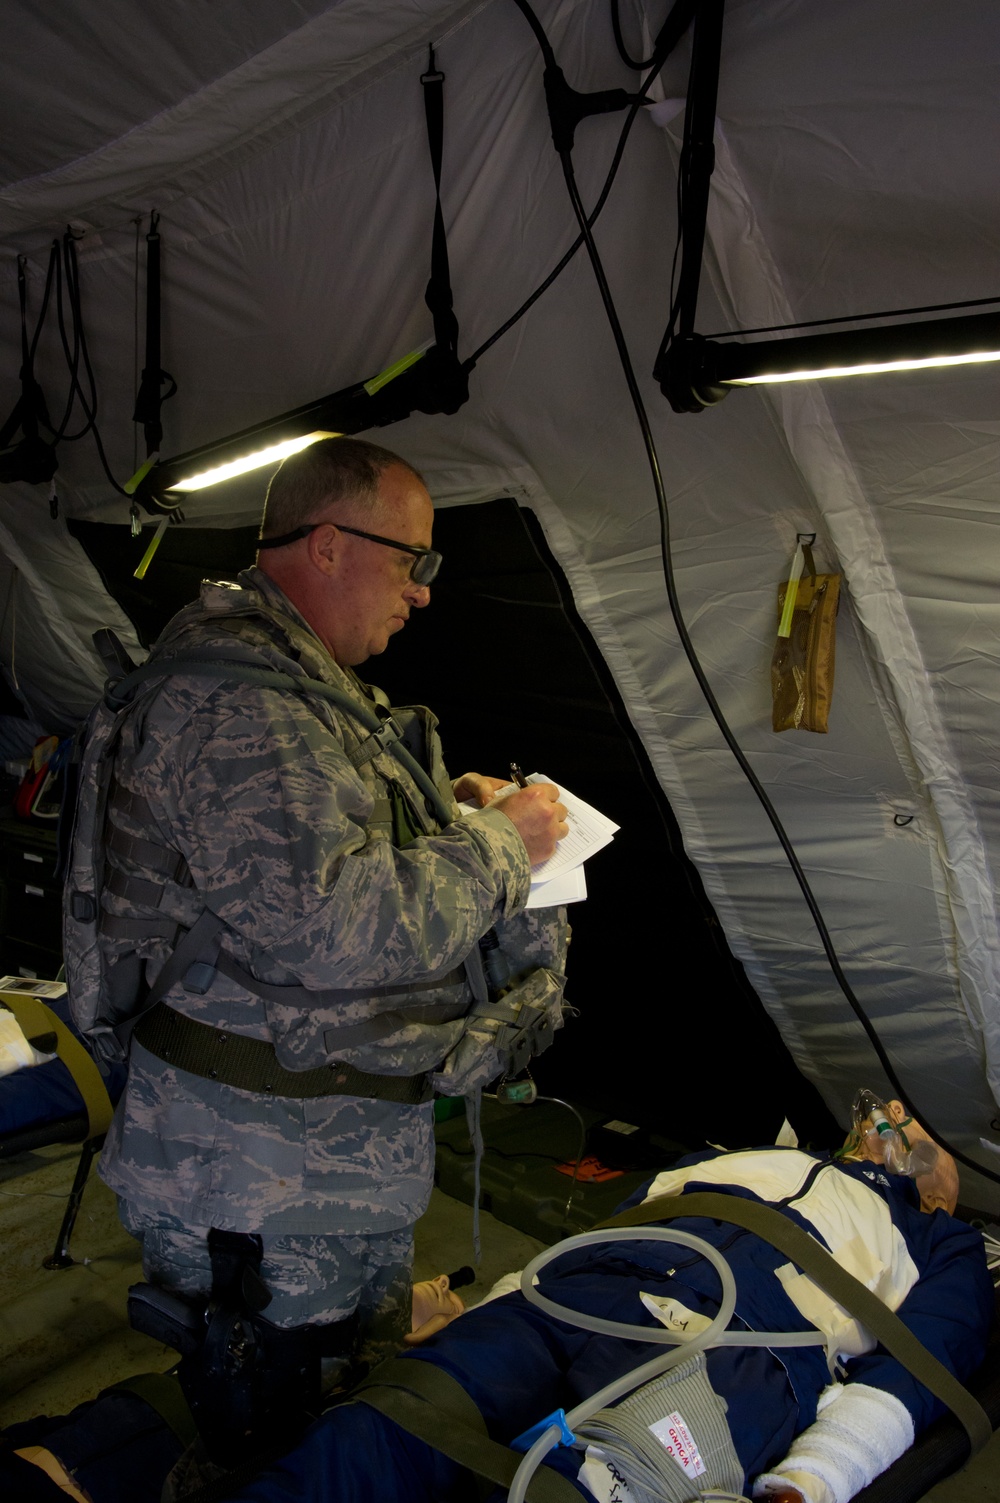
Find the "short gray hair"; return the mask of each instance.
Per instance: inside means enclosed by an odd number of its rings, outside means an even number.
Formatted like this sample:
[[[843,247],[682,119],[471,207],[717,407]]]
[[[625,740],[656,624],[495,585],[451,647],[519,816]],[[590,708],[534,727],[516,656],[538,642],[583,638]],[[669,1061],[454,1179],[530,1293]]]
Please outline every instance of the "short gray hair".
[[[382,472],[394,466],[401,466],[422,482],[422,475],[396,453],[364,440],[348,437],[333,437],[319,441],[285,460],[272,477],[267,492],[260,537],[279,537],[317,520],[331,507],[340,502],[351,502],[370,515],[375,512]]]

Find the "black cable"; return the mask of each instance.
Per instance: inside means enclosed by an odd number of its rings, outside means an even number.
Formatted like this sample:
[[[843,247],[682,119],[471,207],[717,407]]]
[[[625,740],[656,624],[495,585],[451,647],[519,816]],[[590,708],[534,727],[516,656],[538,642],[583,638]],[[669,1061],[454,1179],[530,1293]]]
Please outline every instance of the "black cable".
[[[796,329],[866,321],[891,317],[1000,304],[1000,296],[972,300],[968,300],[916,307],[889,309],[869,313],[795,322],[757,328],[728,330],[705,336],[709,340],[756,334],[780,332]]]
[[[569,151],[559,153],[568,194],[589,256],[618,353],[643,440],[655,490],[660,523],[661,555],[669,604],[681,644],[714,720],[760,803],[783,850],[811,914],[829,964],[843,994],[864,1029],[890,1084],[939,1144],[958,1161],[1000,1185],[1000,1175],[968,1157],[935,1131],[902,1087],[886,1051],[846,977],[820,909],[803,868],[773,804],[727,722],[696,653],[682,614],[673,568],[667,500],[655,442],[615,304],[578,189]],[[528,11],[527,0],[514,0],[523,13]]]
[[[50,255],[41,305],[29,349],[28,362],[29,373],[33,376],[34,360],[42,329],[46,316],[53,283],[54,274],[58,267],[58,242],[53,242]],[[24,334],[24,324],[25,310],[22,304],[22,334]],[[19,258],[23,265],[27,258]]]
[[[77,442],[91,431],[93,424],[88,416],[79,379],[80,351],[80,332],[76,319],[72,317],[73,348],[71,353],[67,336],[63,303],[62,262],[57,258],[56,299],[57,321],[62,347],[70,378],[66,409],[58,429],[53,432],[55,441]],[[73,408],[79,397],[85,420],[84,425],[76,434],[67,432]],[[72,301],[69,290],[69,279],[67,275],[67,295],[70,299],[70,310],[72,316]],[[58,251],[59,241],[54,243],[54,249]]]
[[[127,495],[111,471],[97,423],[98,396],[95,377],[89,355],[83,321],[79,279],[79,267],[75,246],[75,236],[68,228],[63,238],[63,261],[73,340],[73,355],[70,355],[60,303],[59,328],[71,378],[70,407],[75,393],[87,422],[83,429],[75,435],[67,435],[67,441],[75,441],[92,431],[100,461],[107,480],[119,495]],[[90,397],[85,392],[79,376],[79,361],[82,360]]]
[[[683,33],[682,21],[688,7],[688,0],[676,0],[660,35],[651,62],[651,70],[634,98],[624,122],[606,179],[588,221],[589,227],[593,227],[605,206],[617,174],[631,130],[639,110],[646,101],[649,90]],[[580,234],[552,270],[515,312],[488,337],[463,363],[463,371],[470,372],[485,353],[522,318],[562,273],[585,242]],[[524,7],[520,7],[542,46],[547,66],[555,64],[554,54],[534,14]]]
[[[610,0],[611,20],[615,43],[621,60],[630,68],[636,71],[641,71],[651,66],[655,56],[655,51],[648,60],[636,60],[630,55],[625,44],[621,28],[620,9],[620,0]]]

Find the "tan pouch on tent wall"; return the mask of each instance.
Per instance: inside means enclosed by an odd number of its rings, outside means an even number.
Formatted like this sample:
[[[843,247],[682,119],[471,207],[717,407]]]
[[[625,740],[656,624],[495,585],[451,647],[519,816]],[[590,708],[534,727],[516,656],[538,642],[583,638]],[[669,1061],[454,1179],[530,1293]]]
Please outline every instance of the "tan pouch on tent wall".
[[[828,717],[833,693],[835,658],[835,631],[840,591],[840,574],[808,574],[796,581],[786,582],[778,588],[779,633],[771,662],[772,705],[772,727],[777,732],[794,729],[825,733],[828,729]],[[798,588],[789,623],[784,622],[786,596],[789,590]],[[788,626],[788,636],[779,634],[782,623]]]

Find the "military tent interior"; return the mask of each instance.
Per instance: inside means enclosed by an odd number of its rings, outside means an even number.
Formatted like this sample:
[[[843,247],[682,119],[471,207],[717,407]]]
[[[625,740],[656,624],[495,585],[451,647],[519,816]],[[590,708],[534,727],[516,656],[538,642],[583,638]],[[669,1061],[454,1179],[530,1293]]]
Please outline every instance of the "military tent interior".
[[[394,394],[362,434],[401,452],[427,478],[444,565],[431,605],[366,673],[395,699],[434,707],[452,771],[538,768],[604,810],[622,831],[587,867],[589,898],[574,909],[569,998],[579,1012],[534,1072],[543,1093],[571,1102],[595,1131],[612,1119],[635,1127],[636,1161],[665,1144],[772,1142],[786,1116],[803,1142],[829,1142],[848,1125],[855,1088],[894,1086],[832,970],[812,915],[768,816],[708,707],[671,611],[661,549],[661,517],[644,438],[586,246],[507,330],[494,337],[580,238],[549,121],[539,40],[516,0],[176,0],[160,3],[7,0],[0,159],[0,423],[17,409],[0,456],[0,746],[6,802],[38,736],[73,734],[105,684],[91,634],[110,625],[137,659],[202,576],[227,577],[253,561],[267,468],[171,499],[124,489],[152,451],[165,462],[360,385],[438,341],[448,321],[427,306],[436,195],[422,78],[443,73],[440,203],[467,400],[404,401],[414,366],[381,388]],[[844,974],[911,1104],[962,1156],[962,1205],[1000,1221],[1000,939],[995,892],[1000,860],[1000,426],[996,364],[982,362],[736,389],[701,411],[674,411],[653,373],[679,276],[700,272],[692,333],[719,338],[864,315],[866,330],[1000,307],[995,163],[1000,145],[1000,17],[990,1],[725,0],[703,251],[680,195],[694,14],[714,7],[656,0],[535,0],[534,13],[572,89],[644,95],[577,121],[570,160],[588,214],[615,173],[593,232],[659,460],[676,596],[702,671],[800,860]],[[828,731],[772,730],[771,673],[781,587],[804,536],[819,570],[842,580]],[[8,899],[0,970],[30,973],[38,936]],[[638,68],[675,12],[684,21],[656,76]],[[163,373],[145,422],[132,420],[144,368]],[[21,327],[51,425],[33,418]],[[54,441],[57,469],[40,479],[27,440]],[[159,289],[159,350],[147,343],[146,318]],[[143,579],[133,577],[154,536],[159,542]],[[60,273],[44,303],[53,245]]]

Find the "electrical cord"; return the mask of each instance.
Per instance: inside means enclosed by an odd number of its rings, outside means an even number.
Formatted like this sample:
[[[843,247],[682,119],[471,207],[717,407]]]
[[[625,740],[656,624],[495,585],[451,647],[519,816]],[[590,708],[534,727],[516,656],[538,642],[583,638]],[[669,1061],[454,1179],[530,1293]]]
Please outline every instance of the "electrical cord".
[[[610,0],[611,21],[616,48],[622,61],[630,68],[636,71],[641,71],[651,66],[655,56],[655,51],[647,60],[635,60],[628,51],[621,31],[620,0]]]
[[[631,103],[619,137],[609,170],[587,224],[592,228],[606,204],[619,169],[626,145],[639,109],[646,103],[649,90],[682,36],[693,12],[693,0],[676,0],[660,33],[650,63],[650,71]],[[473,370],[481,357],[522,318],[563,272],[585,242],[582,233],[574,241],[552,270],[515,312],[500,325],[463,363],[463,369],[467,374]],[[546,66],[556,66],[554,54],[537,19],[524,7],[519,7],[532,28],[546,59]]]
[[[934,1130],[903,1087],[884,1048],[844,972],[820,908],[789,837],[769,797],[724,716],[693,645],[682,613],[673,567],[668,506],[656,446],[618,314],[578,188],[569,151],[559,151],[567,191],[586,247],[620,360],[642,438],[653,481],[660,524],[661,555],[670,611],[683,649],[709,709],[723,737],[767,816],[806,902],[831,969],[841,991],[862,1026],[893,1089],[932,1136],[953,1158],[1000,1185],[1000,1175],[965,1155]],[[554,55],[546,38],[542,50],[547,66]],[[513,0],[526,17],[531,9],[526,0]],[[545,36],[532,11],[532,30]]]
[[[797,329],[867,321],[876,319],[994,305],[1000,302],[1000,296],[904,308],[887,309],[868,313],[802,321],[755,328],[720,331],[703,337],[707,339],[716,339],[757,334],[781,332]]]
[[[24,272],[27,258],[18,257],[18,275],[21,304],[22,343],[25,354],[24,363],[29,380],[33,382],[34,360],[54,288],[57,321],[60,340],[69,375],[69,387],[62,418],[54,425],[43,408],[38,414],[38,421],[52,436],[53,444],[77,441],[92,432],[104,473],[112,487],[121,495],[127,494],[111,472],[97,423],[98,396],[83,324],[78,263],[73,232],[68,228],[63,237],[61,249],[59,239],[52,242],[41,304],[30,343],[27,338],[26,287]],[[73,410],[78,401],[84,420],[83,426],[75,433],[68,432]],[[63,298],[64,279],[72,342],[71,350]],[[80,375],[81,360],[89,391],[85,391]]]
[[[72,386],[78,394],[80,405],[88,423],[77,437],[82,437],[88,432],[92,432],[99,457],[107,479],[117,493],[123,496],[127,494],[115,478],[110,468],[97,424],[98,395],[84,330],[79,279],[79,268],[74,235],[68,228],[63,237],[63,252],[67,293],[74,336],[74,359],[70,364]],[[78,360],[82,358],[90,393],[88,401],[79,379]],[[69,359],[63,321],[59,319],[64,351]]]

